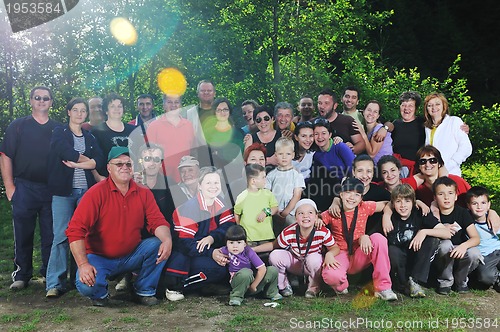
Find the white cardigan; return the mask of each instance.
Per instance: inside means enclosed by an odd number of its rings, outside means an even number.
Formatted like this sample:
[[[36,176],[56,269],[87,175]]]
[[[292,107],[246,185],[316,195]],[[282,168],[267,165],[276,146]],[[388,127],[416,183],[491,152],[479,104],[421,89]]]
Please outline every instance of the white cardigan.
[[[433,139],[433,146],[437,148],[440,152],[444,161],[445,166],[450,174],[461,176],[460,165],[472,154],[472,146],[468,136],[465,132],[459,128],[464,123],[459,117],[446,115],[445,116],[442,122],[436,129]],[[431,134],[431,129],[426,127],[425,129],[426,135],[426,145],[430,144]]]

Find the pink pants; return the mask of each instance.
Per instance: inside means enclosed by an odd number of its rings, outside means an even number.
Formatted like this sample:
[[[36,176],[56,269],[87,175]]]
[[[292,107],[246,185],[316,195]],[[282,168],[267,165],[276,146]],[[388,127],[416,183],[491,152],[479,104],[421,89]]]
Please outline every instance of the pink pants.
[[[281,249],[275,249],[270,253],[269,262],[278,269],[278,288],[281,290],[288,286],[289,282],[286,273],[287,271],[295,275],[302,276],[303,274],[302,265],[302,261],[297,258],[289,251]],[[309,285],[308,286],[308,290],[318,293],[320,289],[321,277],[321,269],[323,262],[323,257],[319,252],[307,254],[304,264],[304,273],[308,278]]]
[[[372,263],[374,270],[372,275],[375,291],[381,291],[391,289],[392,285],[390,277],[390,262],[388,254],[388,247],[386,238],[378,232],[369,236],[373,246],[372,252],[367,255],[358,247],[352,256],[349,256],[347,251],[343,250],[334,258],[340,263],[340,267],[336,269],[328,267],[324,268],[322,272],[322,276],[326,284],[327,284],[337,291],[341,292],[349,286],[347,274],[355,274],[361,271]]]

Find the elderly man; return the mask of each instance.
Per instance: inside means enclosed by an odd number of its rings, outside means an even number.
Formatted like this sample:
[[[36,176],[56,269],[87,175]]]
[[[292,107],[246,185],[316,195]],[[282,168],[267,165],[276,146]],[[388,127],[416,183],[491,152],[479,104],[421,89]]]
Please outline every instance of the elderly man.
[[[72,253],[78,266],[76,286],[81,294],[90,298],[94,306],[104,306],[108,304],[108,279],[136,270],[138,275],[134,285],[135,301],[145,305],[155,305],[158,301],[155,295],[159,279],[166,260],[171,255],[172,241],[168,223],[160,211],[150,190],[135,183],[132,179],[132,164],[127,147],[113,147],[108,154],[108,166],[109,178],[95,185],[84,195],[71,220],[66,231]],[[155,236],[141,240],[141,231],[144,227]]]
[[[274,128],[281,131],[281,135],[287,137],[291,138],[293,136],[293,132],[296,124],[292,122],[293,114],[293,107],[290,103],[286,102],[278,102],[275,106],[274,111],[275,123]]]
[[[33,246],[35,227],[38,218],[41,243],[41,255],[42,261],[40,273],[45,276],[53,239],[52,200],[47,183],[48,176],[47,161],[53,129],[61,124],[49,118],[49,110],[53,103],[53,96],[50,88],[39,86],[31,90],[30,95],[31,115],[14,120],[7,128],[0,149],[0,168],[8,199],[12,204],[12,210],[14,233],[14,258],[15,270],[12,274],[13,282],[9,288],[13,290],[25,288],[32,277],[33,271]]]
[[[170,188],[173,200],[176,206],[178,207],[197,194],[198,190],[198,180],[200,172],[199,162],[196,158],[192,156],[186,155],[181,158],[178,168],[181,180],[178,184]]]
[[[212,104],[214,100],[216,95],[216,91],[215,86],[213,82],[209,80],[201,80],[197,86],[197,95],[199,100],[199,104],[190,108],[186,112],[186,118],[191,122],[196,136],[200,144],[204,145],[205,140],[201,124],[209,117],[215,114],[212,108]]]

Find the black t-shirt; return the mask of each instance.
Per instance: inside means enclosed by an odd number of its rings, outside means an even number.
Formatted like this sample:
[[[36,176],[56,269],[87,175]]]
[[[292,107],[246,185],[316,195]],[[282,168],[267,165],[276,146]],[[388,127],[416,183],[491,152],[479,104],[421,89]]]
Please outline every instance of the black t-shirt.
[[[425,144],[425,138],[424,117],[416,117],[416,119],[410,122],[405,122],[401,119],[394,120],[394,129],[391,134],[393,142],[393,152],[401,155],[404,159],[415,160],[417,150]]]
[[[414,208],[407,220],[403,220],[396,212],[393,212],[391,219],[394,229],[387,234],[388,244],[397,246],[401,248],[408,248],[409,244],[420,229],[432,229],[440,222],[431,213],[426,216],[422,216],[422,213],[418,210]]]
[[[13,169],[13,176],[34,182],[43,183],[47,183],[48,173],[47,163],[52,135],[54,128],[63,124],[50,119],[44,124],[40,124],[30,115],[25,117],[14,120],[8,127],[4,135],[4,139],[0,148],[0,151],[12,159]]]
[[[370,184],[370,188],[367,193],[363,197],[363,201],[390,201],[390,194],[388,191],[373,183]],[[374,233],[383,233],[382,226],[382,220],[383,212],[378,212],[368,217],[366,225],[366,234],[370,235]]]
[[[448,215],[444,215],[440,213],[441,222],[444,224],[453,224],[456,222],[461,228],[452,236],[451,240],[454,245],[458,245],[468,240],[467,227],[474,223],[474,221],[467,209],[460,207],[462,206],[455,205],[454,210]]]

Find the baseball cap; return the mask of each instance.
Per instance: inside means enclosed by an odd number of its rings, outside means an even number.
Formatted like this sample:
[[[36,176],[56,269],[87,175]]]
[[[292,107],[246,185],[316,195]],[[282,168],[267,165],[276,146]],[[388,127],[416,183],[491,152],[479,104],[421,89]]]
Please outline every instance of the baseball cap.
[[[313,206],[316,211],[318,211],[316,203],[312,200],[310,199],[305,198],[307,199],[302,199],[297,202],[295,206],[295,212],[300,206],[309,204],[309,205]]]
[[[364,191],[364,186],[362,182],[358,179],[356,178],[351,177],[344,179],[344,180],[341,185],[341,192],[351,191],[355,191],[361,194],[362,195]]]
[[[108,154],[108,158],[107,160],[108,162],[112,159],[116,158],[121,155],[125,155],[130,156],[130,153],[128,148],[127,147],[115,146],[113,147],[112,147]]]
[[[178,167],[179,169],[183,167],[190,166],[199,166],[199,162],[197,161],[195,157],[188,155],[184,156],[183,156],[180,161]]]

